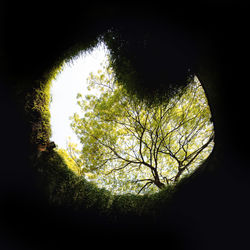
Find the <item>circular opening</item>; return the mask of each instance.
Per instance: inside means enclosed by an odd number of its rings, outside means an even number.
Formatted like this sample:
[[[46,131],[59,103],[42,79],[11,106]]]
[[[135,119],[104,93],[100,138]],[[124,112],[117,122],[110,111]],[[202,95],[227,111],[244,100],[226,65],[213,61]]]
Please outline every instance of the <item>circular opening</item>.
[[[109,52],[104,43],[100,43],[89,53],[81,53],[69,63],[65,64],[60,73],[52,83],[50,113],[51,111],[52,139],[58,146],[58,153],[63,156],[69,168],[74,171],[76,175],[82,176],[89,181],[96,184],[100,188],[104,188],[115,194],[151,194],[168,187],[173,186],[183,178],[193,173],[206,159],[212,151],[214,144],[214,131],[209,106],[201,84],[196,76],[189,79],[189,83],[184,89],[177,91],[172,98],[166,98],[160,103],[154,104],[138,98],[127,91],[125,87],[118,82],[109,59]]]

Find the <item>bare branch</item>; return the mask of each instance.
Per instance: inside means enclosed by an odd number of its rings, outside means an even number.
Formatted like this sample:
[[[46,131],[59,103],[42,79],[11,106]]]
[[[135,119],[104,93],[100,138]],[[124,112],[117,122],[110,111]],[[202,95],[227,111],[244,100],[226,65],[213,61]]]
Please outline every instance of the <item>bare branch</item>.
[[[181,175],[188,167],[196,158],[213,140],[214,138],[214,132],[210,137],[207,143],[206,143],[201,147],[197,150],[192,153],[187,157],[183,161],[183,162],[190,158],[191,157],[192,157],[190,161],[183,167],[179,166],[179,170],[176,176],[175,177],[174,182],[177,182]]]
[[[127,163],[123,166],[119,168],[115,168],[110,171],[105,175],[108,175],[112,173],[112,172],[121,170],[125,168],[131,164],[133,163],[129,162]]]
[[[141,194],[139,193],[148,185],[150,185],[154,183],[152,182],[147,182],[139,191],[137,194]]]
[[[136,183],[146,181],[154,182],[154,180],[150,179],[140,179],[133,182],[135,182]]]

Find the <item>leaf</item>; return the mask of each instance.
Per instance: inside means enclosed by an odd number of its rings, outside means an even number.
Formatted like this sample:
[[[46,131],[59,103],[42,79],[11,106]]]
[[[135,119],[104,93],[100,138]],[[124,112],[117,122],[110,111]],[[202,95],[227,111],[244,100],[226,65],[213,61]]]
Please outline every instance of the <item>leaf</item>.
[[[115,80],[113,69],[108,65],[104,65],[103,70],[99,70],[95,76],[92,72],[88,79],[88,90],[98,89],[99,93],[95,96],[88,94],[83,99],[81,94],[78,95],[78,104],[84,112],[81,116],[77,114],[73,114],[71,125],[77,136],[81,138],[82,150],[77,154],[85,172],[88,178],[96,182],[99,187],[105,187],[116,193],[138,193],[141,189],[141,194],[155,192],[160,188],[155,183],[160,181],[164,185],[173,185],[188,173],[195,170],[211,152],[213,147],[213,140],[210,139],[213,134],[213,125],[210,120],[211,114],[204,92],[198,80],[191,81],[184,91],[179,93],[171,99],[154,106],[150,106],[128,93],[124,87]],[[157,174],[159,179],[156,179]]]

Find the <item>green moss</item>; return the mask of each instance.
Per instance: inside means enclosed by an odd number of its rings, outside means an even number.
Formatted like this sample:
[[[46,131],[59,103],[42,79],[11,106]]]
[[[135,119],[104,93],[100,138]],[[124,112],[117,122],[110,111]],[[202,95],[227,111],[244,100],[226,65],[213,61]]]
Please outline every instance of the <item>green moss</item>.
[[[109,30],[102,35],[100,39],[102,39],[108,47],[110,52],[110,57],[111,65],[115,72],[116,77],[119,83],[123,84],[127,90],[131,95],[136,95],[137,97],[150,104],[158,104],[163,102],[181,92],[189,82],[188,77],[183,84],[178,85],[174,85],[158,84],[157,80],[154,79],[154,84],[147,85],[147,80],[144,73],[139,74],[137,70],[138,66],[138,62],[136,63],[137,59],[135,53],[131,53],[135,48],[135,42],[127,41],[126,38],[121,35],[118,29],[112,29]],[[144,53],[148,52],[145,49]],[[137,48],[143,47],[142,45]],[[145,36],[145,41],[147,39]]]
[[[42,180],[42,184],[45,188],[46,194],[51,204],[58,206],[68,207],[78,211],[83,211],[87,210],[103,216],[108,216],[110,220],[115,221],[127,216],[141,217],[146,216],[152,219],[154,218],[160,208],[168,201],[173,191],[167,188],[153,195],[144,195],[142,196],[130,194],[120,195],[113,195],[108,191],[104,189],[99,189],[97,186],[81,177],[78,176],[69,169],[64,160],[57,152],[45,152],[36,162],[36,168],[40,175]]]
[[[53,71],[46,75],[43,81],[41,80],[35,82],[34,87],[27,91],[24,100],[25,100],[24,107],[25,113],[24,115],[29,125],[31,133],[30,136],[30,140],[31,144],[44,144],[48,142],[51,135],[50,118],[50,114],[49,107],[51,98],[50,95],[50,87],[52,81],[60,71],[62,67],[63,63],[57,67],[53,69]]]

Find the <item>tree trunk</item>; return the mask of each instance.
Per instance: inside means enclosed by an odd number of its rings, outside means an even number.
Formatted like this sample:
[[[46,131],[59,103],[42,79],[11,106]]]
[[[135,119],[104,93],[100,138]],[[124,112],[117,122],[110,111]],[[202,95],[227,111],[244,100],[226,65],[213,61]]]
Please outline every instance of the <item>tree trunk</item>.
[[[164,185],[161,181],[160,183],[160,180],[156,180],[154,183],[159,189],[163,189],[165,187],[165,183]]]
[[[153,172],[154,178],[154,184],[160,189],[161,189],[165,187],[165,183],[164,185],[160,180],[157,169],[155,168]]]

